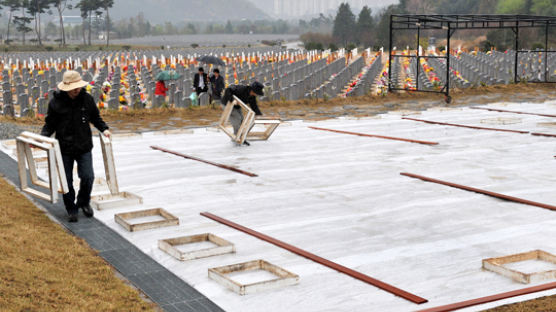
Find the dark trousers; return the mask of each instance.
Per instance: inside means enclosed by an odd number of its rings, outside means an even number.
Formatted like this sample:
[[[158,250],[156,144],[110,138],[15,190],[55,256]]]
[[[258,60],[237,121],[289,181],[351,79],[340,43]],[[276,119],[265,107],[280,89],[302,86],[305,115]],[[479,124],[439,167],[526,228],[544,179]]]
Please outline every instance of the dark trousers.
[[[208,92],[208,87],[206,86],[203,88],[198,87],[194,88],[197,90],[195,90],[197,94],[198,97],[201,93],[205,92]]]
[[[78,155],[62,154],[64,168],[69,189],[68,193],[63,195],[63,200],[68,214],[74,214],[78,212],[78,208],[84,206],[89,205],[94,179],[94,174],[91,151],[83,154]],[[77,162],[78,176],[80,180],[80,185],[76,204],[75,201],[75,191],[73,185],[73,172],[74,162]]]

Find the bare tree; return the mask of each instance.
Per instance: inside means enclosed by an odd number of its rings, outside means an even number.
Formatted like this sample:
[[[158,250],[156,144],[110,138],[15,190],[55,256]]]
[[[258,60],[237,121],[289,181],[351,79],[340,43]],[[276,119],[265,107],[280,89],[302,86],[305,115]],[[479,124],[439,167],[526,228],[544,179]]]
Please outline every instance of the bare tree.
[[[66,8],[67,8],[71,10],[72,8],[71,4],[67,4],[72,0],[54,0],[54,4],[58,12],[59,17],[59,21],[61,36],[61,45],[64,46],[66,45],[65,35],[65,31],[63,17],[63,13]]]

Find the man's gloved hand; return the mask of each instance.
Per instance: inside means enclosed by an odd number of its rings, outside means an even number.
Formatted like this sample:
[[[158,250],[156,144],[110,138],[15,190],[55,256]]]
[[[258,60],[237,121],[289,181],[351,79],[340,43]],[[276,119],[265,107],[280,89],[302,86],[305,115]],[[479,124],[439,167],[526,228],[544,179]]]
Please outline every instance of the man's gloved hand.
[[[104,136],[108,138],[111,138],[111,132],[109,130],[105,130],[103,133]]]

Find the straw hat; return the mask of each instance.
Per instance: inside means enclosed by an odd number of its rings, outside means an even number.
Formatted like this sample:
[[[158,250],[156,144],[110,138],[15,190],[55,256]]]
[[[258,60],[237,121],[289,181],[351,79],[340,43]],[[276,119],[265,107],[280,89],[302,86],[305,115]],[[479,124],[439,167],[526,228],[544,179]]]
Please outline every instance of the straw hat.
[[[63,76],[63,81],[58,84],[58,88],[62,91],[68,91],[86,86],[89,82],[83,81],[81,76],[78,72],[69,70],[71,71],[66,71]]]

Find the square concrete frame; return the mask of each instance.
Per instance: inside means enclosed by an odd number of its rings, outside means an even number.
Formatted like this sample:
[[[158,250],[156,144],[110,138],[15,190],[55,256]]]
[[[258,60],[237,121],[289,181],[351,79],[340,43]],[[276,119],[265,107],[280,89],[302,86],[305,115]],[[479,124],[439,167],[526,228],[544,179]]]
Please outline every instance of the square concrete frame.
[[[58,140],[25,131],[20,134],[16,139],[16,144],[18,163],[18,169],[20,180],[20,186],[22,191],[32,196],[48,201],[52,203],[56,203],[58,199],[58,192],[65,194],[69,192],[69,188],[67,182]],[[49,182],[47,183],[38,178],[35,161],[32,151],[31,146],[41,149],[47,153]],[[32,184],[41,187],[48,189],[49,193],[44,193],[40,191],[30,188],[27,179],[26,163],[29,168],[29,173]]]
[[[179,225],[179,219],[161,208],[154,208],[156,209],[151,209],[132,212],[126,213],[114,214],[115,222],[119,224],[126,229],[131,232],[157,228],[170,226]],[[148,222],[132,224],[127,221],[136,218],[146,217],[148,216],[160,216],[164,218],[164,220]]]
[[[299,281],[299,276],[270,263],[263,260],[255,260],[253,261],[214,268],[208,269],[208,274],[209,278],[225,286],[240,295],[250,294],[266,290],[274,289],[297,284]],[[253,271],[256,270],[265,270],[277,276],[277,278],[275,279],[248,284],[241,284],[228,277],[227,274],[238,272]]]
[[[128,192],[120,192],[116,194],[109,194],[97,195],[91,196],[90,204],[92,208],[99,210],[103,210],[122,207],[126,206],[139,205],[143,203],[143,199],[139,196]]]
[[[213,234],[209,233],[205,233],[203,234],[166,239],[158,241],[158,247],[162,250],[180,261],[184,261],[208,257],[230,253],[234,253],[235,249],[234,245],[228,241]],[[186,252],[181,251],[175,247],[175,246],[208,241],[216,245],[216,247],[202,249]]]
[[[540,260],[556,264],[556,256],[541,250],[535,250],[529,252],[494,258],[484,259],[482,263],[484,269],[512,278],[515,281],[526,284],[533,282],[537,282],[549,279],[553,279],[556,278],[556,270],[551,270],[540,272],[528,273],[524,273],[504,267],[504,264],[532,260]]]

